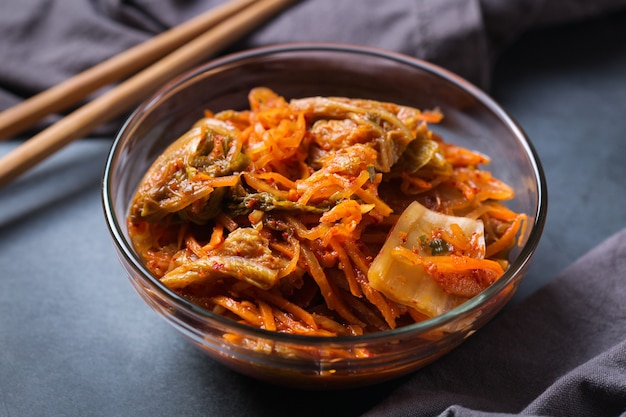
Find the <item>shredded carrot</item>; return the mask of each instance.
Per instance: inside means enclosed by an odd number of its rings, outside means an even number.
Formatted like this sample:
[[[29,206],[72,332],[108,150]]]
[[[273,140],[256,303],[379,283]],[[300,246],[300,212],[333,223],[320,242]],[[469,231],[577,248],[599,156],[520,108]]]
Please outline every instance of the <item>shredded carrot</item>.
[[[263,180],[270,180],[279,185],[283,187],[287,190],[290,190],[296,188],[296,183],[283,175],[277,172],[262,172],[257,174],[256,173],[256,177]]]
[[[328,224],[321,224],[310,230],[305,227],[300,221],[291,216],[288,217],[288,222],[295,232],[297,236],[303,239],[313,240],[320,239],[329,231],[330,227]]]
[[[358,270],[355,275],[359,281],[360,286],[367,299],[377,308],[384,317],[391,328],[395,327],[395,315],[391,307],[383,296],[372,288],[369,283],[365,278],[369,269],[369,262],[363,254],[354,243],[345,246],[346,252]]]
[[[255,306],[248,301],[237,301],[232,298],[224,296],[215,296],[210,300],[215,304],[221,306],[235,314],[247,322],[255,326],[259,327],[263,325],[263,321],[260,314]]]
[[[454,223],[450,225],[450,232],[444,229],[440,230],[439,232],[444,240],[454,246],[454,247],[463,251],[468,251],[471,247],[470,237],[465,235],[465,234],[459,225]]]
[[[293,245],[289,262],[286,265],[278,274],[278,278],[284,277],[294,272],[297,268],[300,258],[301,251],[300,248],[300,242],[294,238],[288,239]]]
[[[429,318],[371,285],[368,278],[370,267],[406,207],[414,201],[443,214],[481,220],[485,233],[468,236],[457,223],[431,230],[431,239],[441,239],[449,245],[450,253],[427,256],[399,245],[393,253],[396,261],[421,266],[445,292],[469,295],[498,278],[506,269],[509,248],[524,243],[529,217],[506,206],[504,202],[515,197],[514,190],[482,167],[492,162],[488,155],[447,142],[428,127],[430,123],[439,123],[444,116],[439,109],[420,110],[401,105],[360,99],[317,97],[288,100],[266,87],[251,89],[248,110],[206,111],[201,119],[157,160],[138,188],[128,218],[128,229],[134,246],[149,269],[166,283],[169,271],[193,261],[196,266],[208,260],[218,277],[207,285],[183,276],[181,294],[217,314],[270,331],[307,335],[354,335],[382,331]],[[269,351],[277,347],[233,335],[223,335],[230,340],[249,344],[258,350]],[[486,241],[480,250],[473,250],[478,235]],[[367,349],[354,349],[354,357],[370,355]],[[198,271],[189,267],[190,277]]]
[[[224,213],[220,213],[217,217],[217,221],[221,224],[230,232],[236,230],[239,226],[232,218]]]
[[[204,248],[200,245],[192,234],[187,234],[185,238],[185,243],[186,247],[192,251],[196,256],[200,258],[206,256],[207,253]]]
[[[343,247],[343,245],[338,242],[337,239],[330,239],[330,245],[335,252],[337,252],[338,258],[340,263],[339,267],[343,272],[345,274],[345,278],[348,284],[351,294],[357,297],[362,297],[362,292],[357,281],[355,272],[350,259]]]
[[[290,333],[305,335],[326,336],[333,336],[337,334],[323,329],[314,329],[309,327],[294,319],[282,311],[276,309],[274,312],[275,317],[283,326],[282,331],[287,331]]]
[[[259,310],[263,321],[263,327],[267,330],[272,331],[276,331],[276,325],[274,315],[270,306],[266,302],[262,300],[258,300],[257,302],[259,306]]]
[[[259,192],[266,192],[274,195],[278,198],[285,200],[289,200],[289,195],[288,191],[281,190],[276,188],[262,180],[257,175],[250,173],[244,173],[243,176],[247,184],[254,189]]]
[[[422,256],[403,247],[398,247],[393,250],[395,255],[408,261],[414,264],[426,266],[432,266],[436,268],[437,272],[446,273],[455,273],[474,270],[488,270],[500,275],[504,272],[500,263],[489,259],[483,259],[470,257],[461,255],[439,256]]]
[[[442,144],[442,146],[446,159],[455,166],[476,166],[489,164],[490,160],[488,156],[453,144]]]
[[[490,257],[505,249],[509,248],[515,245],[515,239],[522,225],[526,223],[527,217],[524,215],[518,215],[512,224],[507,228],[505,233],[493,243],[487,246],[486,251],[486,256]]]
[[[343,335],[355,334],[355,328],[351,326],[344,326],[326,316],[318,314],[314,314],[313,316],[319,328],[325,329],[330,331],[334,334]]]
[[[206,185],[213,188],[224,187],[230,187],[235,186],[239,182],[240,176],[239,174],[235,175],[222,176],[216,177],[212,177],[206,174],[198,172],[194,174],[194,179],[203,181]]]
[[[425,110],[421,112],[421,116],[420,118],[425,121],[431,123],[439,123],[443,118],[443,113],[438,109],[434,109],[432,110]]]
[[[403,172],[402,176],[402,180],[401,190],[404,194],[409,195],[418,194],[424,191],[431,189],[434,185],[432,183],[418,177],[414,177]]]
[[[259,291],[253,290],[254,296],[259,299],[270,303],[282,310],[287,311],[307,325],[314,329],[317,329],[317,324],[312,315],[303,309],[287,300],[283,297],[269,291]]]
[[[389,216],[393,211],[388,204],[383,201],[376,193],[375,191],[359,188],[355,191],[355,195],[362,199],[366,203],[373,204],[375,208],[380,214],[383,218]]]
[[[359,320],[344,304],[331,287],[321,266],[314,253],[310,250],[306,244],[302,244],[301,249],[302,257],[306,263],[305,267],[310,273],[317,283],[320,288],[322,295],[326,301],[326,303],[331,310],[335,310],[339,315],[350,323],[364,326],[364,323]]]
[[[206,253],[211,251],[218,247],[224,240],[224,227],[222,223],[216,223],[213,229],[209,242],[202,248],[204,251]]]

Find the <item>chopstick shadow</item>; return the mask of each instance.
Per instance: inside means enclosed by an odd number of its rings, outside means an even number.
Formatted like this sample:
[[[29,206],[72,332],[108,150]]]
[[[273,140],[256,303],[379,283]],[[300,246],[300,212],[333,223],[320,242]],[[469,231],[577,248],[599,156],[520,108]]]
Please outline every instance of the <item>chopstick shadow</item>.
[[[6,230],[17,226],[38,216],[48,215],[51,209],[68,204],[80,204],[86,193],[98,192],[106,156],[110,147],[110,140],[87,140],[83,143],[76,143],[65,149],[17,179],[0,190],[0,236]]]

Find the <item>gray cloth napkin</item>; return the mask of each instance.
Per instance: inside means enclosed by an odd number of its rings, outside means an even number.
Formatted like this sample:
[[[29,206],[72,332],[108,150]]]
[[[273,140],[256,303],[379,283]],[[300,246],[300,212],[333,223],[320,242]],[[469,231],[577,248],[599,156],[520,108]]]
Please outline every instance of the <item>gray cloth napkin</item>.
[[[428,60],[455,72],[484,89],[489,88],[492,66],[499,53],[523,32],[533,28],[590,17],[626,7],[626,0],[564,0],[559,2],[543,0],[306,0],[298,2],[234,47],[238,49],[294,41],[326,41],[362,44],[385,48]],[[219,4],[224,0],[90,0],[2,0],[0,8],[0,111],[167,29]],[[119,120],[98,129],[93,135],[112,135],[119,125]],[[44,127],[59,117],[52,116],[36,126],[35,130]]]

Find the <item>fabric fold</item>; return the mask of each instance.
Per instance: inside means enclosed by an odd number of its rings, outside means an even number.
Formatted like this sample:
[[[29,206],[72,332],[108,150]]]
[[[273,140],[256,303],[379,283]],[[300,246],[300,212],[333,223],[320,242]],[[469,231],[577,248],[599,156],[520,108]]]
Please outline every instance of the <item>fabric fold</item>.
[[[564,375],[548,388],[521,413],[527,415],[551,415],[601,417],[619,416],[626,412],[626,340],[625,340]]]

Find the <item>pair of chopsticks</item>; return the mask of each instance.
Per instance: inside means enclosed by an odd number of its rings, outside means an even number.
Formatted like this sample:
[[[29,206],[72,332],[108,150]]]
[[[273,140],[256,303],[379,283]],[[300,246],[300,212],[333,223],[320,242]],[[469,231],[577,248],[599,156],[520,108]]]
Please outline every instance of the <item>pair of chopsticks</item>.
[[[95,90],[137,73],[29,139],[0,159],[0,188],[72,141],[90,133],[93,129],[129,110],[172,78],[197,65],[244,36],[295,0],[231,0],[230,1],[103,62],[19,104],[0,113],[0,140],[21,132],[45,116],[68,108]]]

